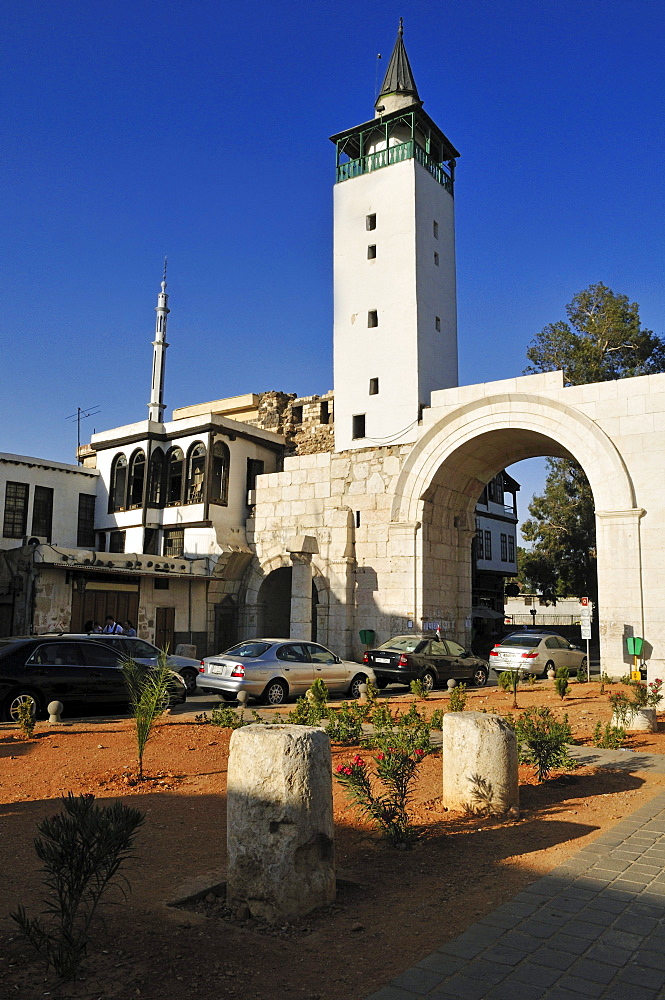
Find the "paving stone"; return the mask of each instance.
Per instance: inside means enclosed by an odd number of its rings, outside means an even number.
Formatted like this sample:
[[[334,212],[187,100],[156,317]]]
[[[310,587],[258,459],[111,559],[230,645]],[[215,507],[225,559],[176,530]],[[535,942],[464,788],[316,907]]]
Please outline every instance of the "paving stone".
[[[614,966],[618,968],[625,965],[633,957],[633,951],[621,948],[609,946],[601,939],[598,943],[592,946],[587,953],[585,957]]]
[[[421,996],[442,983],[442,976],[432,971],[416,967],[412,967],[391,981],[391,986],[408,990],[417,995]]]
[[[444,953],[469,959],[473,959],[483,951],[487,944],[479,940],[463,940],[459,938],[448,942],[442,946],[438,950]]]
[[[543,994],[542,988],[523,983],[517,982],[513,978],[500,984],[484,994],[485,1000],[542,1000]]]
[[[487,994],[488,984],[479,979],[475,979],[465,975],[461,972],[446,980],[441,986],[447,993],[461,1000],[482,1000]]]
[[[638,956],[637,955],[635,963],[629,965],[620,971],[617,981],[629,984],[649,988],[661,991],[665,985],[665,970],[642,966]],[[627,990],[627,993],[632,992]]]
[[[518,966],[514,971],[510,979],[511,983],[515,981],[529,984],[535,986],[545,988],[552,986],[561,976],[561,970],[529,962],[525,962]]]
[[[541,941],[527,933],[522,932],[518,930],[513,930],[505,933],[501,940],[501,944],[508,948],[513,948],[521,950],[528,954],[534,951],[539,945]]]
[[[635,950],[641,945],[643,938],[640,934],[616,930],[611,928],[603,933],[603,943],[609,946],[614,946],[628,949]]]
[[[646,936],[658,927],[658,920],[653,917],[646,916],[630,913],[632,914],[624,914],[617,918],[613,929]]]
[[[417,995],[409,991],[389,985],[370,995],[366,1000],[413,1000]]]
[[[618,914],[625,911],[627,907],[634,904],[634,900],[620,899],[614,899],[608,898],[607,892],[589,902],[589,906],[597,910]]]
[[[450,955],[434,952],[419,962],[417,967],[429,970],[438,974],[442,977],[451,975],[467,965],[467,959]]]
[[[586,951],[589,947],[591,943],[588,939],[562,933],[556,936],[556,947],[564,951],[579,955]]]
[[[526,957],[528,953],[522,950],[507,947],[502,944],[498,944],[488,949],[483,955],[483,958],[488,961],[510,966],[515,966]]]
[[[601,997],[606,988],[606,984],[595,982],[568,974],[564,974],[559,981],[557,985],[574,993],[582,994],[585,997],[592,997],[596,998]]]
[[[594,940],[598,937],[599,931],[597,925],[591,925],[584,921],[582,914],[578,914],[576,917],[568,921],[562,929],[567,935],[586,939],[588,947],[588,942]]]
[[[464,971],[464,975],[474,979],[478,979],[482,981],[487,985],[495,985],[504,980],[511,972],[511,967],[507,965],[501,965],[497,963],[493,963],[480,958],[468,963]]]
[[[617,967],[615,966],[600,962],[590,957],[584,957],[577,960],[570,969],[570,973],[583,979],[588,979],[594,982],[606,984],[610,984],[617,974]]]
[[[638,964],[645,967],[657,969],[665,971],[665,953],[658,951],[652,951],[645,949],[641,949],[638,956]]]
[[[639,986],[632,984],[621,983],[611,986],[603,996],[603,1000],[659,1000],[658,993],[651,988]]]
[[[533,961],[540,965],[563,971],[567,970],[577,958],[573,953],[557,950],[551,947],[541,947],[532,956]]]

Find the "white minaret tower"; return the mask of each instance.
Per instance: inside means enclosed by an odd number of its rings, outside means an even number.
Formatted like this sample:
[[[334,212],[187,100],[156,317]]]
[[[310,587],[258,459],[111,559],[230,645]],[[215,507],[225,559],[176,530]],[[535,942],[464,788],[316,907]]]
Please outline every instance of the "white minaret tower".
[[[331,137],[337,148],[337,181],[334,191],[334,338],[335,446],[337,451],[415,441],[423,407],[430,405],[431,391],[457,386],[457,341],[454,221],[454,165],[459,153],[423,109],[403,42],[402,20],[399,32],[376,105],[374,119]]]
[[[165,355],[168,344],[166,340],[167,317],[169,313],[166,276],[167,262],[165,257],[161,291],[158,295],[158,303],[155,310],[157,314],[156,318],[155,337],[153,341],[153,358],[151,392],[149,406],[149,420],[162,423],[165,407],[163,397],[165,366]]]

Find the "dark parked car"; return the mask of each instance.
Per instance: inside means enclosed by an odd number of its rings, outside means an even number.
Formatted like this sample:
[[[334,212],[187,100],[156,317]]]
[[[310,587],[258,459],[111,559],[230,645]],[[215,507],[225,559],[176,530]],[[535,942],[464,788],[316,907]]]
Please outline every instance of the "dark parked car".
[[[394,637],[380,646],[365,653],[363,662],[373,669],[380,689],[390,683],[397,683],[409,685],[412,680],[420,680],[427,691],[444,684],[451,678],[469,683],[476,686],[485,686],[490,671],[487,662],[475,656],[453,640],[412,634]]]
[[[0,710],[5,720],[14,721],[18,718],[18,706],[25,701],[32,703],[34,714],[43,715],[50,701],[57,700],[64,704],[66,711],[73,705],[94,708],[103,704],[128,704],[128,697],[118,652],[101,642],[85,639],[38,636],[0,638]],[[169,694],[170,705],[185,702],[186,688],[183,680],[177,673],[172,673]]]
[[[123,659],[130,658],[147,666],[156,666],[161,651],[155,646],[142,638],[125,636],[120,634],[92,633],[56,633],[61,637],[73,637],[79,639],[90,639],[103,642],[119,651]],[[195,694],[199,670],[200,660],[169,653],[168,658],[168,664],[171,669],[180,674],[185,682],[188,694]]]

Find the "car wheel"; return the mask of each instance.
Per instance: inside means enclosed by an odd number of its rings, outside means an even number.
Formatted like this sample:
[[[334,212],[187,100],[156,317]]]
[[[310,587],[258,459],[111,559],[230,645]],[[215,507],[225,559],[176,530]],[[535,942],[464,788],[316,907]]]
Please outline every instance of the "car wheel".
[[[264,690],[263,695],[263,700],[266,704],[275,706],[283,704],[286,700],[288,692],[286,685],[283,681],[276,679],[268,683]]]
[[[172,707],[172,696],[170,691],[167,688],[162,694],[159,704],[160,711],[165,711]],[[175,704],[175,700],[173,700],[173,704]]]
[[[368,680],[367,676],[363,674],[358,674],[352,680],[348,690],[349,696],[355,699],[360,698],[360,685],[367,685]]]
[[[547,678],[548,670],[552,669],[556,671],[556,667],[553,661],[549,660],[545,665],[543,672],[541,675],[542,678]]]
[[[7,721],[14,722],[18,722],[19,718],[18,714],[19,706],[27,702],[31,704],[33,717],[38,717],[42,711],[41,700],[38,695],[33,692],[26,690],[22,690],[9,697],[5,706],[5,717]]]
[[[193,670],[184,670],[181,674],[186,686],[187,694],[192,696],[196,692],[198,673]]]
[[[477,687],[482,687],[486,685],[488,677],[488,672],[486,668],[482,667],[477,667],[474,672],[472,680],[472,684]]]
[[[383,690],[387,687],[388,683],[388,681],[384,680],[376,680],[376,685],[379,690]]]
[[[436,682],[435,676],[432,672],[428,670],[422,675],[421,682],[425,691],[430,692],[434,689]]]

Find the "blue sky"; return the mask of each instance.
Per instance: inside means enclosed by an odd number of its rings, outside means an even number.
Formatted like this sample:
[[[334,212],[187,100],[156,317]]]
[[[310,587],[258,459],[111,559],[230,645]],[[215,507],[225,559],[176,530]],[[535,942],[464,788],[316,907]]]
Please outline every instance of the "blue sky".
[[[424,106],[461,152],[456,182],[460,379],[465,385],[520,374],[529,342],[546,323],[560,319],[572,294],[598,280],[640,304],[643,325],[663,334],[664,97],[662,54],[665,8],[655,0],[457,0],[400,4],[385,0],[229,4],[223,0],[116,0],[112,4],[26,0],[4,8],[0,85],[3,95],[0,252],[2,260],[0,450],[73,461],[77,428],[65,418],[79,407],[100,406],[100,414],[83,423],[84,434],[147,416],[154,312],[163,256],[168,254],[170,306],[166,396],[168,408],[272,387],[307,395],[332,389],[331,207],[335,151],[327,136],[372,117],[378,52],[385,70],[400,16],[404,16],[406,47]],[[543,464],[520,467],[523,506]]]

